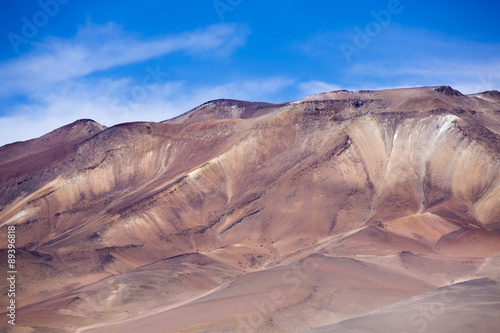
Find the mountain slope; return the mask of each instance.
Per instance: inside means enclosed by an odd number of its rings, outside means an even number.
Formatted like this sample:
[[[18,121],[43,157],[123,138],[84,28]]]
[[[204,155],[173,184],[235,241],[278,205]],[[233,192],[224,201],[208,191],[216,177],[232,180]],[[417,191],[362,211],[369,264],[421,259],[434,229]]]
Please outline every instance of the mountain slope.
[[[26,277],[19,284],[19,325],[73,331],[105,332],[111,329],[127,332],[141,325],[150,331],[231,332],[237,327],[242,331],[301,331],[358,316],[461,279],[483,278],[498,279],[498,269],[485,269],[500,252],[500,99],[495,91],[466,96],[449,87],[424,87],[409,89],[352,92],[340,91],[311,96],[299,101],[277,105],[226,100],[209,102],[179,117],[160,123],[129,123],[106,128],[89,121],[80,122],[52,133],[49,140],[43,138],[0,148],[1,194],[0,226],[4,238],[7,225],[16,225],[19,268]]]

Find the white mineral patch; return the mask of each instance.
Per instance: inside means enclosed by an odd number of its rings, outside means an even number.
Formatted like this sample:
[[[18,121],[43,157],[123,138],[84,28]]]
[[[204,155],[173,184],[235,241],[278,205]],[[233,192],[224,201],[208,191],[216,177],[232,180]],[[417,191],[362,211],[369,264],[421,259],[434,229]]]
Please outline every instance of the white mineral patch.
[[[31,215],[35,213],[40,209],[38,208],[28,208],[24,209],[15,214],[15,215],[5,222],[5,225],[15,222],[20,219]]]
[[[437,137],[439,137],[446,131],[450,128],[452,127],[454,121],[459,119],[457,116],[453,115],[447,115],[441,118],[442,123],[441,123]]]

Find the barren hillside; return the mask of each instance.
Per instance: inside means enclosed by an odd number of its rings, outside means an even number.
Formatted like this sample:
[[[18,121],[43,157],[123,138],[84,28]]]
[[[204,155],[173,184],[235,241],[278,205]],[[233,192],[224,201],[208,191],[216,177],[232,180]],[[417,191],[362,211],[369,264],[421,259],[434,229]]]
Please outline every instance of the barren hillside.
[[[0,225],[2,262],[7,262],[7,226],[16,225],[18,270],[16,330],[24,326],[26,332],[349,332],[421,331],[436,332],[494,332],[500,325],[500,95],[496,90],[467,96],[449,87],[425,87],[374,91],[333,91],[289,103],[275,104],[222,100],[208,102],[174,119],[159,123],[128,123],[106,128],[90,120],[81,120],[33,140],[0,147]],[[7,279],[1,280],[2,294],[8,291]],[[0,306],[6,308],[8,299],[2,297]],[[8,332],[5,313],[1,326]]]

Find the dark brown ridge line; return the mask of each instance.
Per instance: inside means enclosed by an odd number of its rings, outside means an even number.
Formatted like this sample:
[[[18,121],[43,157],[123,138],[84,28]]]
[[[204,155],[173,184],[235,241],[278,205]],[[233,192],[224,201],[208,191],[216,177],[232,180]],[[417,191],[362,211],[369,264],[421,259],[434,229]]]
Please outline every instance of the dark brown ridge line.
[[[226,232],[230,229],[232,228],[236,225],[242,222],[244,219],[254,215],[260,212],[264,209],[264,207],[262,208],[257,210],[249,213],[236,221],[231,225],[221,232],[220,234],[222,234]]]

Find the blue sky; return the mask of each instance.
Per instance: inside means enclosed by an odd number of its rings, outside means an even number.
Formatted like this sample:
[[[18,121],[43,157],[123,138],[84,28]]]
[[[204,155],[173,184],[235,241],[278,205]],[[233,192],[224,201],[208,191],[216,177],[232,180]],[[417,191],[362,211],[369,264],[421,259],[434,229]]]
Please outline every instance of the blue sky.
[[[223,98],[276,102],[296,100],[311,94],[338,89],[358,90],[431,85],[451,85],[465,93],[470,93],[500,88],[500,26],[498,22],[499,2],[399,0],[371,1],[337,1],[315,0],[303,1],[213,0],[177,1],[131,1],[57,0],[23,1],[3,0],[0,7],[0,144],[33,138],[78,119],[89,118],[108,126],[127,121],[159,121],[169,119],[209,100]]]

